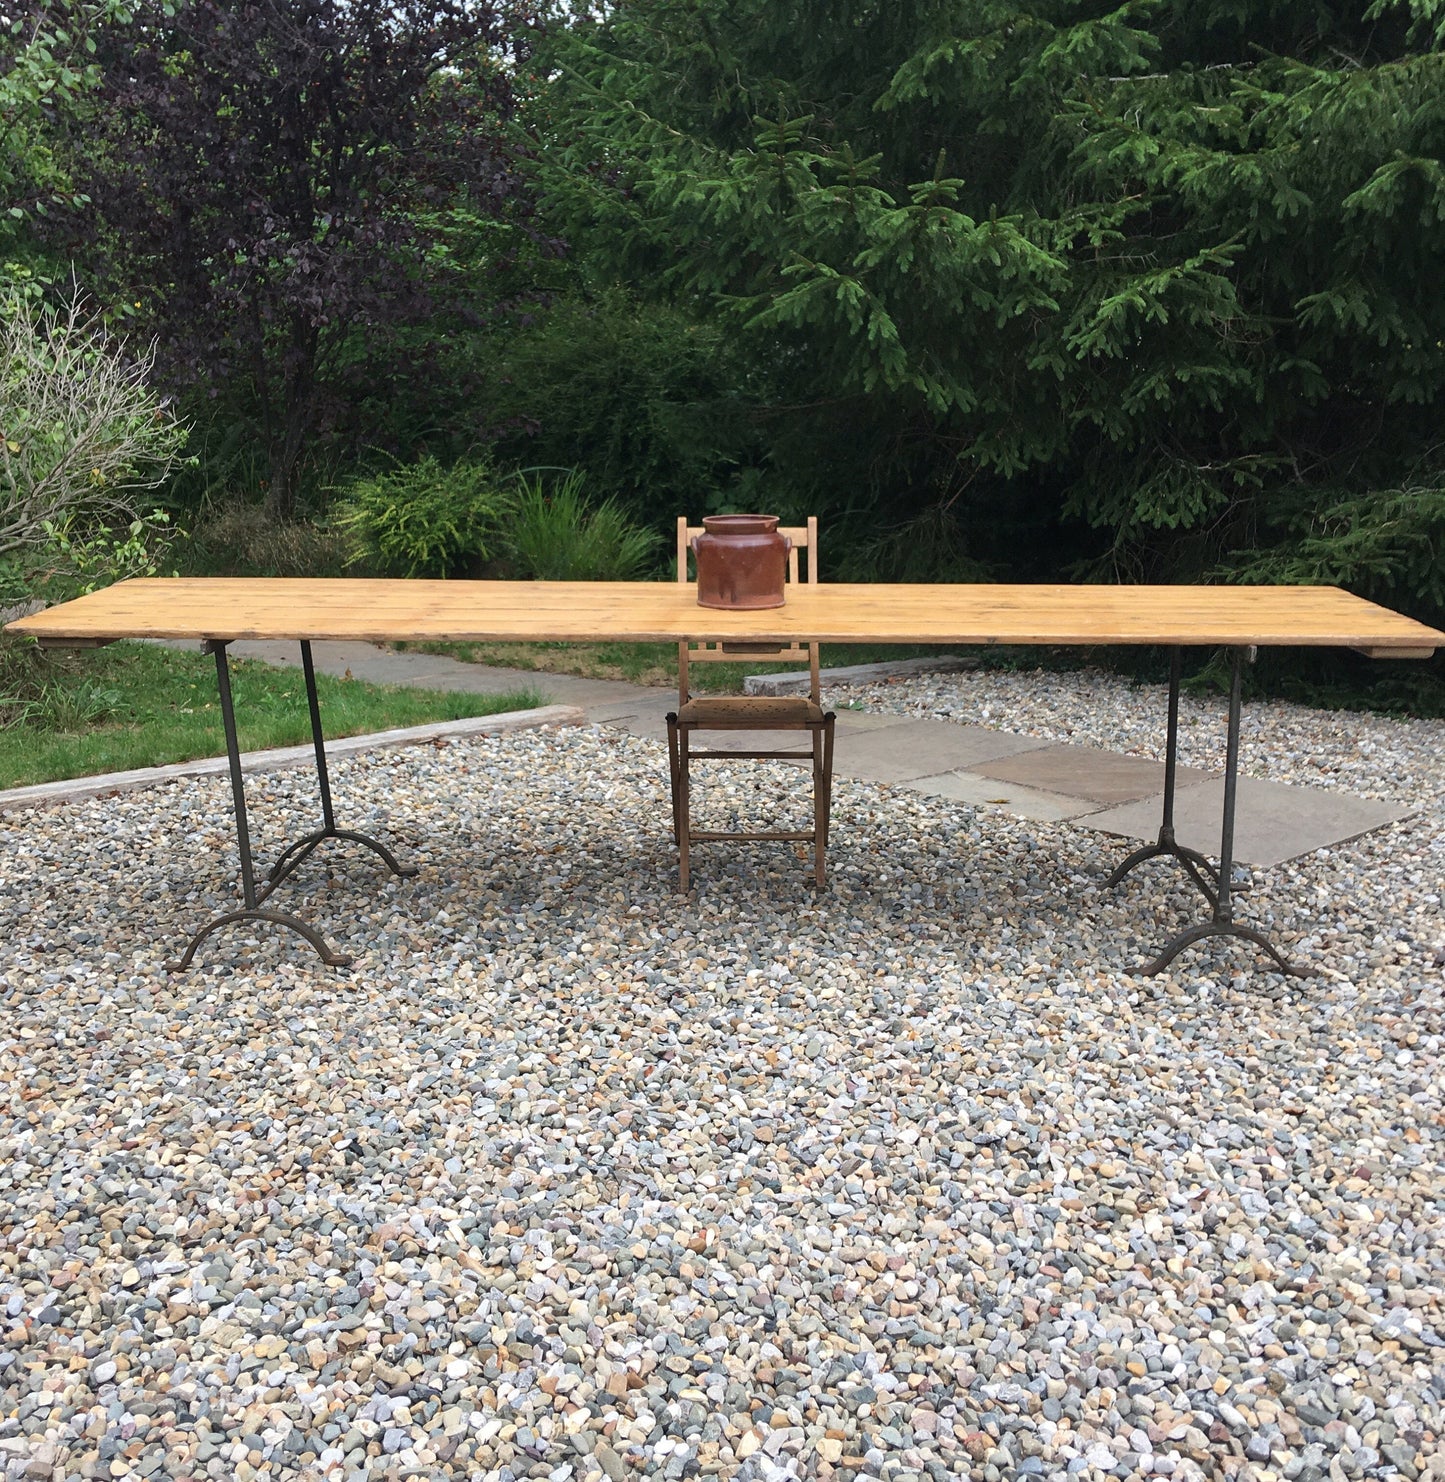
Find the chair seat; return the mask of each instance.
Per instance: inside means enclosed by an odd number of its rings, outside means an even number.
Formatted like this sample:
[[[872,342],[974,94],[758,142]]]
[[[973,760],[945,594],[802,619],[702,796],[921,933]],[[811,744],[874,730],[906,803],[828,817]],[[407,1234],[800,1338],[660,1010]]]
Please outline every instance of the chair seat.
[[[726,726],[768,728],[793,725],[802,726],[823,723],[826,717],[821,707],[805,696],[695,696],[677,711],[678,724],[699,727]]]

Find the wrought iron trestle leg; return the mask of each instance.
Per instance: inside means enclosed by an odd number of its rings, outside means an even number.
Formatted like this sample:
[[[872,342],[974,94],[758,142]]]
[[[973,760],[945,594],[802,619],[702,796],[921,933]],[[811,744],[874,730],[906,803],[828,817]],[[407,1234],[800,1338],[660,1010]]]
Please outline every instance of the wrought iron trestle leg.
[[[824,786],[822,800],[822,835],[825,848],[828,844],[830,835],[834,745],[835,737],[835,713],[830,711],[825,715],[823,772],[824,770]]]
[[[1232,654],[1220,862],[1217,874],[1217,893],[1211,919],[1178,933],[1142,971],[1145,976],[1155,975],[1169,965],[1180,952],[1190,945],[1210,937],[1235,937],[1254,943],[1273,960],[1281,972],[1298,977],[1310,976],[1307,969],[1290,963],[1264,934],[1255,929],[1235,923],[1232,918],[1231,884],[1237,792],[1244,650],[1236,648]]]
[[[1182,667],[1180,648],[1176,645],[1171,651],[1171,659],[1162,822],[1157,841],[1135,850],[1112,871],[1105,883],[1105,888],[1113,888],[1138,865],[1150,859],[1167,856],[1178,860],[1206,898],[1212,910],[1217,908],[1218,877],[1213,866],[1202,853],[1179,844],[1175,836],[1174,809],[1177,770],[1178,720]]]
[[[262,901],[304,861],[325,840],[334,838],[358,843],[376,853],[394,874],[403,878],[415,877],[419,871],[417,866],[402,866],[388,848],[376,840],[356,831],[337,828],[331,794],[311,643],[302,639],[301,648],[324,826],[289,845],[274,863],[260,892]]]
[[[229,924],[250,921],[264,921],[293,930],[312,944],[328,966],[348,966],[351,958],[334,950],[314,928],[291,914],[261,908],[261,902],[272,887],[270,883],[260,892],[257,888],[250,842],[243,779],[225,641],[216,641],[208,645],[215,658],[218,689],[227,749],[242,880],[244,908],[224,913],[208,923],[191,938],[181,958],[171,966],[171,971],[182,971],[189,967],[201,943],[213,932]]]
[[[213,932],[229,924],[250,921],[267,922],[285,927],[295,932],[310,942],[326,965],[342,967],[351,965],[352,957],[334,950],[316,929],[291,914],[266,909],[249,908],[224,913],[211,921],[191,938],[182,957],[168,967],[169,971],[180,972],[188,968],[202,942]]]

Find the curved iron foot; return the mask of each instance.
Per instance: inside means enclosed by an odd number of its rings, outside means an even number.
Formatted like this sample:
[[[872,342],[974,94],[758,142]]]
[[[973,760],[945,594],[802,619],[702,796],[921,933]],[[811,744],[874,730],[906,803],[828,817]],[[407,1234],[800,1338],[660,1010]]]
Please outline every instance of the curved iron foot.
[[[1178,859],[1205,897],[1212,909],[1217,909],[1218,872],[1210,861],[1199,852],[1171,841],[1161,840],[1135,850],[1112,871],[1105,882],[1104,889],[1113,888],[1139,864],[1157,857],[1169,857]]]
[[[315,929],[290,914],[263,909],[245,908],[222,914],[211,921],[192,937],[182,957],[176,962],[167,966],[167,971],[180,972],[188,968],[202,942],[219,928],[234,923],[248,921],[265,921],[293,930],[312,944],[326,965],[340,967],[351,966],[351,956],[335,951]]]
[[[1179,953],[1189,946],[1206,938],[1232,936],[1252,942],[1266,953],[1284,974],[1299,978],[1311,977],[1310,969],[1289,963],[1269,939],[1257,930],[1230,922],[1212,921],[1198,924],[1177,935],[1165,946],[1155,959],[1139,971],[1142,976],[1154,976],[1169,965]]]
[[[292,874],[309,855],[324,841],[331,838],[348,840],[360,844],[376,853],[395,875],[404,878],[415,877],[419,872],[419,866],[402,866],[384,844],[358,832],[327,827],[318,830],[295,841],[285,849],[272,867],[266,879],[267,893]]]

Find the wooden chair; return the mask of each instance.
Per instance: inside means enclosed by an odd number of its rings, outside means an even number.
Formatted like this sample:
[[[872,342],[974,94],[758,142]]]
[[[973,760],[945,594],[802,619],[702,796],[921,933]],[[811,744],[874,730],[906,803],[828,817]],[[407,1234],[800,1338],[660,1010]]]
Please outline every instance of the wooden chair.
[[[667,716],[674,832],[679,851],[680,889],[688,891],[691,847],[694,843],[746,839],[812,843],[815,884],[823,886],[830,814],[835,716],[820,707],[819,645],[755,643],[679,644],[679,709]],[[813,780],[813,828],[805,831],[734,832],[696,831],[691,826],[691,760],[761,759],[808,762],[809,754],[777,750],[737,751],[693,750],[694,731],[751,731],[808,732]],[[690,665],[701,662],[735,662],[740,658],[767,664],[806,662],[810,677],[809,695],[772,697],[737,695],[693,697],[690,691]],[[805,526],[779,527],[793,542],[788,561],[787,580],[799,581],[799,551],[807,551],[806,578],[811,584],[818,580],[817,518],[810,518]],[[677,527],[677,582],[687,583],[690,540],[704,531],[680,516]]]

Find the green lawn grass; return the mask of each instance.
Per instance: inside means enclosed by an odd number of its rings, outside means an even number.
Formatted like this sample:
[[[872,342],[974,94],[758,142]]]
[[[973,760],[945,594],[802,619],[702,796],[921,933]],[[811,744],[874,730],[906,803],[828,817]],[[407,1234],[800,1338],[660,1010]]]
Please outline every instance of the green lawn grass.
[[[0,728],[0,789],[113,771],[147,767],[224,754],[225,746],[212,657],[140,643],[117,643],[90,653],[40,655],[30,677],[43,697],[26,720]],[[534,707],[544,702],[537,692],[522,688],[500,695],[438,692],[316,676],[324,729],[328,738]],[[230,670],[241,748],[254,750],[295,745],[311,739],[303,673],[254,661],[231,659]]]

